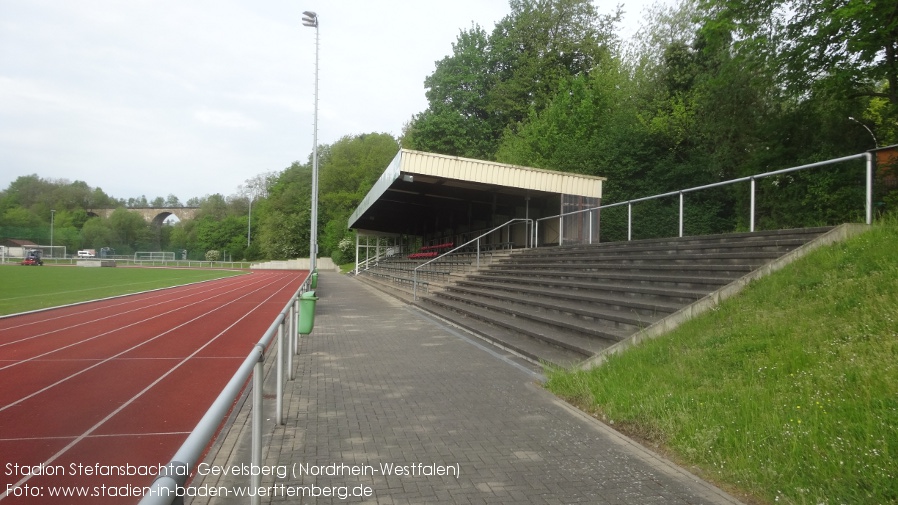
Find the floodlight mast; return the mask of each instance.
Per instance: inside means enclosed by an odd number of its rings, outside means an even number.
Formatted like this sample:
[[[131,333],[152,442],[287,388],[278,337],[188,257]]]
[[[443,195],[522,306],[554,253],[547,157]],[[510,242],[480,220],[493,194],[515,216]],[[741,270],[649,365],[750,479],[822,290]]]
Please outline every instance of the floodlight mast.
[[[316,271],[317,261],[318,245],[317,241],[318,201],[318,144],[317,140],[318,126],[318,93],[319,45],[318,18],[316,13],[312,11],[304,11],[302,20],[304,26],[315,28],[316,35],[314,103],[313,146],[312,175],[312,190],[310,240],[310,272]]]
[[[867,130],[874,142],[874,146],[878,149],[878,141],[872,130],[863,123],[860,121],[849,115],[848,119],[858,124]]]

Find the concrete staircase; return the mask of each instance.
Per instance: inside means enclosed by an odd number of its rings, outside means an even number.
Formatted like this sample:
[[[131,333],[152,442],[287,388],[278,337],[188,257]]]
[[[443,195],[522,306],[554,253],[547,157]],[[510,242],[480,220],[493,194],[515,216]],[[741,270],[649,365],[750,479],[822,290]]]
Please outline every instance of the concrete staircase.
[[[831,228],[802,229],[635,241],[584,246],[546,247],[516,251],[494,257],[478,269],[467,267],[461,272],[450,271],[431,281],[426,293],[419,286],[418,301],[412,302],[410,292],[399,296],[498,345],[535,361],[562,366],[569,366],[584,362],[702,299],[829,232]]]

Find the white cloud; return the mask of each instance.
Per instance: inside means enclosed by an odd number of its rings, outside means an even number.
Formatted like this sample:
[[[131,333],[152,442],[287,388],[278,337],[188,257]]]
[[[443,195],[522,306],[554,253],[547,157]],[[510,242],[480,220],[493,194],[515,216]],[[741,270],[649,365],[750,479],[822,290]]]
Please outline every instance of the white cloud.
[[[200,122],[207,125],[219,127],[254,130],[260,127],[259,122],[236,111],[230,111],[203,109],[194,112],[194,117]]]

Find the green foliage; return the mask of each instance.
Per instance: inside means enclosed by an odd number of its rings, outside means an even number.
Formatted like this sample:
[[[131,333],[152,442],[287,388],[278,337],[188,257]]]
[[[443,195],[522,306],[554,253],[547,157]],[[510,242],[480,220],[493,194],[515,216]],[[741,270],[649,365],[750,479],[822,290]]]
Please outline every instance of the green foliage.
[[[617,427],[664,446],[686,465],[699,467],[710,478],[741,490],[767,503],[894,503],[898,498],[898,425],[893,421],[898,413],[898,338],[894,307],[898,305],[898,270],[893,256],[898,247],[898,221],[892,218],[846,243],[822,249],[779,272],[752,285],[737,298],[729,300],[709,314],[684,325],[663,338],[642,344],[591,371],[552,371],[547,387]]]
[[[81,231],[83,247],[97,249],[110,246],[114,243],[113,239],[114,235],[112,230],[107,220],[95,218],[86,221]]]
[[[345,137],[319,151],[319,221],[325,225],[319,227],[319,255],[330,256],[336,252],[339,242],[352,234],[347,228],[348,218],[380,176],[399,150],[398,142],[389,134],[372,133]]]
[[[207,215],[197,220],[194,229],[195,238],[193,247],[203,250],[208,250],[212,249],[234,251],[230,245],[235,237],[242,241],[237,246],[245,247],[245,238],[247,227],[247,223],[246,216],[230,216],[217,220]]]
[[[85,247],[98,249],[102,247],[113,247],[121,254],[127,254],[136,250],[160,250],[168,245],[170,230],[166,227],[159,228],[148,224],[135,214],[130,215],[123,209],[108,219],[97,218],[92,211],[123,206],[123,202],[106,195],[100,188],[93,188],[83,181],[45,180],[36,175],[18,177],[8,188],[0,193],[0,237],[28,240],[44,245],[65,246],[70,253]],[[177,197],[169,194],[169,203],[177,203]]]
[[[259,202],[254,213],[258,218],[258,231],[256,239],[264,257],[271,259],[285,259],[309,255],[309,233],[311,202],[311,164],[304,165],[294,162],[291,167],[282,172],[273,182],[269,190],[269,197]]]
[[[303,257],[309,257],[309,225],[310,215],[308,211],[295,214],[286,214],[276,210],[267,213],[261,222],[261,230],[258,239],[261,243],[260,247],[267,258],[280,259]]]
[[[601,15],[589,0],[550,0],[542,1],[516,0],[509,3],[513,11],[498,23],[490,35],[478,25],[461,32],[453,46],[453,54],[438,62],[434,73],[425,80],[429,108],[414,117],[404,132],[403,145],[410,148],[481,159],[494,159],[500,139],[507,128],[514,128],[530,115],[531,110],[540,111],[553,99],[560,84],[574,76],[586,74],[606,57],[616,43],[612,28],[619,19],[619,14]]]
[[[624,47],[613,33],[621,13],[601,14],[590,0],[511,0],[509,13],[490,30],[476,25],[460,31],[449,53],[423,81],[429,107],[413,116],[403,130],[402,143],[406,148],[606,177],[603,203],[617,202],[862,152],[873,147],[898,143],[898,48],[895,9],[886,2],[783,0],[680,0],[678,4],[654,7],[634,43]],[[49,243],[51,210],[55,210],[54,241],[70,248],[111,246],[123,253],[139,250],[187,250],[194,260],[213,248],[232,258],[278,259],[308,255],[311,206],[311,159],[278,172],[266,172],[248,179],[235,196],[211,195],[186,201],[199,208],[196,219],[157,229],[119,213],[108,219],[89,218],[91,208],[180,205],[178,196],[115,199],[81,181],[45,180],[36,175],[20,177],[0,194],[0,236]],[[398,150],[399,143],[388,134],[347,135],[332,144],[319,146],[319,255],[345,259],[339,244],[351,236],[345,221]],[[863,185],[856,163],[759,182],[757,222],[762,229],[838,223],[861,213]],[[686,234],[722,232],[748,228],[748,184],[686,197],[684,220]],[[674,198],[641,203],[633,209],[634,239],[677,233],[678,199]],[[602,240],[626,239],[626,207],[602,213]],[[887,211],[898,204],[898,197],[887,176],[877,181],[877,211]]]
[[[3,222],[4,226],[23,228],[35,228],[45,224],[38,215],[35,214],[22,207],[11,207],[4,212],[3,217]],[[46,224],[49,228],[49,220]]]
[[[150,233],[147,227],[146,223],[140,215],[129,211],[121,207],[112,212],[108,219],[110,229],[116,243],[120,245],[119,253],[129,254],[141,250],[151,250],[150,243]]]

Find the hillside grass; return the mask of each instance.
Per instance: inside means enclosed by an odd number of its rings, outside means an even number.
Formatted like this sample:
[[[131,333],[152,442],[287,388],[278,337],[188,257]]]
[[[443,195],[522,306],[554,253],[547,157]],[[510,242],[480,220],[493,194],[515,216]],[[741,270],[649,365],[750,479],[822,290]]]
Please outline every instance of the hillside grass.
[[[93,268],[4,265],[0,267],[0,316],[96,299],[221,278],[241,274],[237,271],[201,269],[131,268]]]
[[[819,504],[898,503],[898,220],[893,218],[846,242],[818,250],[781,271],[751,284],[742,294],[666,336],[639,346],[590,371],[549,370],[548,389],[624,432],[656,446],[678,462],[745,499],[756,503]]]

